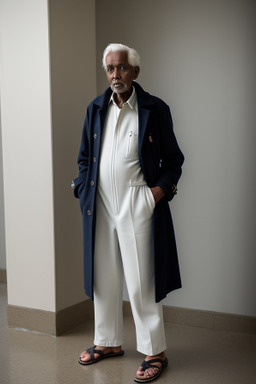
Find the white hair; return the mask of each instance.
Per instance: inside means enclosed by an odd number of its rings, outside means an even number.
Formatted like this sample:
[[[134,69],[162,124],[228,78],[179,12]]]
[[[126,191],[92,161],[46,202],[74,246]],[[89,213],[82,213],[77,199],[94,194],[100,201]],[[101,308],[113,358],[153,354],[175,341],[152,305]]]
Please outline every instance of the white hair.
[[[124,51],[127,52],[128,58],[128,62],[132,67],[140,66],[140,57],[137,51],[134,49],[122,44],[116,43],[110,43],[105,49],[103,53],[103,56],[102,63],[105,70],[106,72],[107,68],[106,61],[106,56],[111,52],[120,52]]]

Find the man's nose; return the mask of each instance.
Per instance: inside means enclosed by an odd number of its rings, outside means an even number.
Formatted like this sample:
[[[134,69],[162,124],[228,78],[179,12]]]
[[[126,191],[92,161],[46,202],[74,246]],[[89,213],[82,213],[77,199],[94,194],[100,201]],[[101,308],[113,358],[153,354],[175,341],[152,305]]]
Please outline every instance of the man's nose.
[[[118,68],[115,68],[113,73],[113,77],[116,78],[120,78],[120,73]]]

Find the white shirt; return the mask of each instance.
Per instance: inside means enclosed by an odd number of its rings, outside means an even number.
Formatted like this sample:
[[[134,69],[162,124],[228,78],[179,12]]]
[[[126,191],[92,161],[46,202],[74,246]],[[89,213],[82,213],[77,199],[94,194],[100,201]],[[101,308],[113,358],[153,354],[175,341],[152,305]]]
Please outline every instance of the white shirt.
[[[131,96],[123,105],[121,110],[114,101],[113,93],[110,100],[102,137],[102,143],[99,170],[98,189],[104,199],[113,200],[112,204],[116,205],[115,211],[118,211],[118,202],[126,192],[133,182],[145,184],[145,180],[140,167],[138,151],[138,107],[137,96],[134,87]]]

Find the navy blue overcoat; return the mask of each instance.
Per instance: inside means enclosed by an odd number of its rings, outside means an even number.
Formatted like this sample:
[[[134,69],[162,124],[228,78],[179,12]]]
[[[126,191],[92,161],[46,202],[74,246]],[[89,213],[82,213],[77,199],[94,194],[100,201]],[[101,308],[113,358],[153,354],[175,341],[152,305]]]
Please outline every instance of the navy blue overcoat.
[[[170,292],[181,287],[181,283],[177,251],[169,203],[176,192],[176,187],[181,174],[181,168],[184,158],[175,138],[170,110],[167,104],[160,99],[145,92],[139,84],[134,81],[133,85],[136,90],[138,101],[139,131],[139,161],[149,188],[158,185],[165,191],[166,195],[156,206],[153,214],[154,230],[154,258],[155,280],[155,299],[158,303]],[[79,198],[83,219],[84,274],[84,285],[86,294],[93,300],[94,253],[96,217],[96,199],[98,172],[101,144],[101,138],[110,98],[112,91],[109,87],[104,93],[93,100],[88,106],[83,129],[81,145],[78,157],[79,174],[73,183],[75,197]]]

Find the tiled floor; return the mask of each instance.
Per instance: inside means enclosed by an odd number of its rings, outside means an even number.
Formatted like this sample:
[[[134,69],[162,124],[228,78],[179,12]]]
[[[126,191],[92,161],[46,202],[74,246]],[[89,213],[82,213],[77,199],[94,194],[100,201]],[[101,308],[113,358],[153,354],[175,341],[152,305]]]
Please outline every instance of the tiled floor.
[[[82,366],[77,363],[77,358],[82,350],[92,345],[93,324],[88,323],[60,337],[56,338],[51,336],[13,329],[8,329],[6,318],[6,285],[0,283],[0,384],[109,384],[122,384],[133,383],[134,374],[143,357],[135,349],[135,338],[133,321],[131,317],[125,317],[125,343],[123,347],[127,353],[122,357],[111,359],[107,359],[91,366]],[[211,331],[204,329],[166,324],[166,334],[169,347],[166,352],[169,359],[169,365],[162,375],[156,382],[162,384],[256,384],[256,336],[243,334]]]

